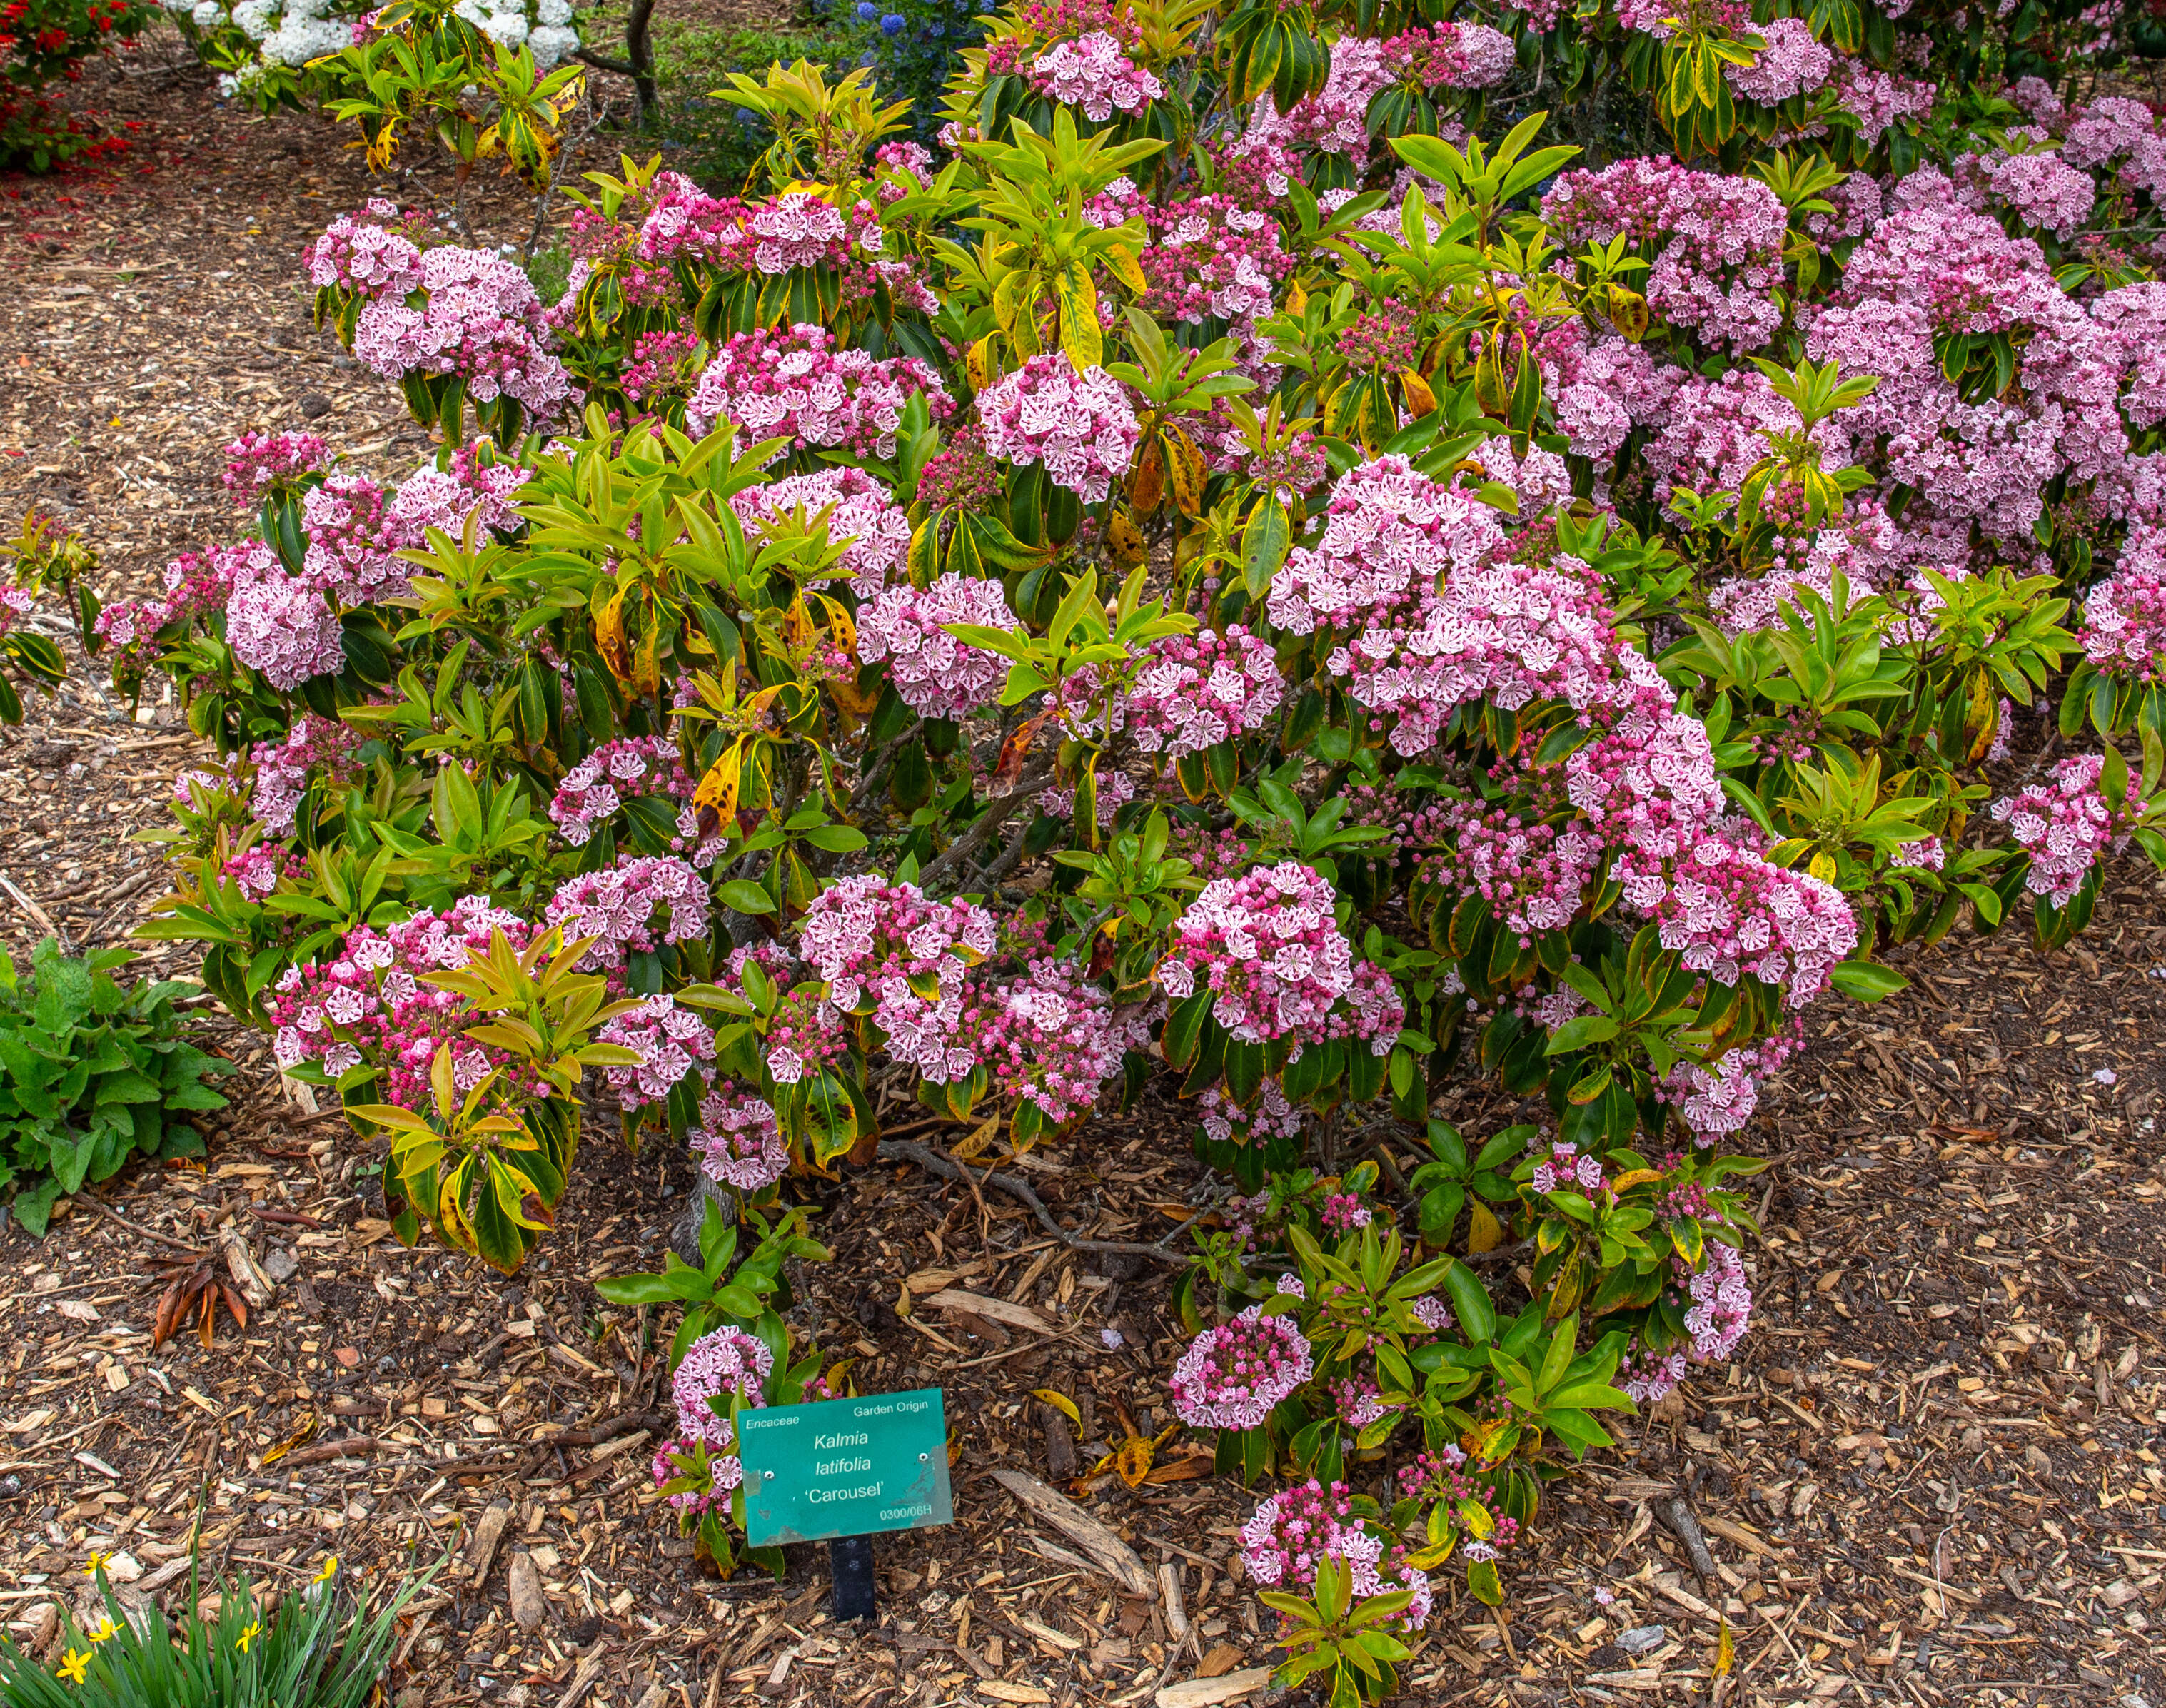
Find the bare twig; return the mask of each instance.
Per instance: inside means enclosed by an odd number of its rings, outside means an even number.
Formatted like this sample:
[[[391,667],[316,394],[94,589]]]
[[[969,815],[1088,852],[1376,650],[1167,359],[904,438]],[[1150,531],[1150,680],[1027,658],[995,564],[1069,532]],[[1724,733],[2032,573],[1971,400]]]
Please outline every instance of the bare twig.
[[[1078,1237],[1060,1226],[1029,1185],[1015,1176],[994,1172],[980,1176],[969,1175],[963,1166],[931,1147],[911,1141],[885,1140],[880,1142],[877,1152],[881,1160],[911,1162],[941,1178],[967,1185],[972,1180],[996,1189],[1030,1209],[1045,1231],[1074,1250],[1134,1255],[1175,1266],[1185,1266],[1186,1260],[1160,1246],[1129,1241],[1095,1241]]]
[[[1702,1530],[1688,1504],[1683,1498],[1672,1498],[1661,1503],[1656,1510],[1684,1546],[1695,1570],[1704,1583],[1716,1578],[1716,1566]]]
[[[208,1255],[203,1247],[128,1220],[88,1194],[77,1194],[68,1201],[82,1207],[128,1231],[187,1253],[193,1257],[201,1258]]]

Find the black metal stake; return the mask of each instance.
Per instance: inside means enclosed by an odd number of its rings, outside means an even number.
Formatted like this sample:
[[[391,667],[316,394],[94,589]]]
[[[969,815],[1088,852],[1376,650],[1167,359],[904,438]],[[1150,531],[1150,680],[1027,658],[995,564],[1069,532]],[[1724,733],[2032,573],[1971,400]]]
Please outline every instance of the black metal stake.
[[[873,1619],[876,1614],[876,1593],[872,1537],[862,1535],[832,1538],[830,1544],[833,1590],[832,1616],[838,1621]]]

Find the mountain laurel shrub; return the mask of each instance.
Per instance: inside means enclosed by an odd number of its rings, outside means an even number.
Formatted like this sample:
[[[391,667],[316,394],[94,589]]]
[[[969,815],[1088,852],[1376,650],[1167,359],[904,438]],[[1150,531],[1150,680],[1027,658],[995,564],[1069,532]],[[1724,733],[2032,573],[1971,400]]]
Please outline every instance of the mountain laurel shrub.
[[[383,486],[304,435],[245,441],[230,479],[251,523],[97,622],[124,690],[163,672],[219,757],[180,780],[160,936],[199,943],[210,988],[272,1032],[277,1062],[394,1140],[399,1220],[510,1268],[546,1231],[570,1173],[582,1084],[615,1109],[624,1143],[684,1143],[776,1250],[788,1179],[871,1160],[899,1093],[954,1123],[965,1154],[1028,1147],[1147,1093],[1181,1099],[1225,1189],[1176,1294],[1194,1340],[1169,1378],[1175,1410],[1260,1495],[1247,1563],[1337,1702],[1384,1694],[1447,1568],[1491,1603],[1553,1477],[1609,1438],[1604,1422],[1735,1348],[1751,1313],[1749,1120],[1823,1005],[1901,989],[1888,952],[2028,920],[2048,947],[2084,927],[2111,858],[2161,862],[2166,296],[2149,235],[2166,134],[2147,106],[2067,91],[2129,49],[2114,18],[2035,0],[2008,20],[1945,5],[1284,6],[1034,0],[1005,9],[948,75],[929,147],[865,70],[778,64],[723,91],[774,138],[752,182],[709,191],[649,161],[586,177],[551,292],[437,211],[376,202],[335,219],[307,259],[320,321],[443,440],[431,461]],[[812,1391],[762,1288],[737,1284],[716,1222],[703,1264],[626,1284],[704,1313],[678,1364],[679,1431],[655,1475],[721,1558],[739,1410]],[[424,107],[420,10],[379,18],[365,133]],[[1470,1078],[1521,1099],[1519,1125],[1464,1134],[1431,1116],[1438,1092]]]

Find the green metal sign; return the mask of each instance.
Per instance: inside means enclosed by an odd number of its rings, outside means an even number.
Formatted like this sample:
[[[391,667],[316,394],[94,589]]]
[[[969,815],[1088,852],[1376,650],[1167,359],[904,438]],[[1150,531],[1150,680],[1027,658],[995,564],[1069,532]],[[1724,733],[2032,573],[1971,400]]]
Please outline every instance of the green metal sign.
[[[954,1519],[942,1390],[927,1389],[740,1411],[736,1418],[744,1480],[748,1542],[757,1547],[945,1525]]]

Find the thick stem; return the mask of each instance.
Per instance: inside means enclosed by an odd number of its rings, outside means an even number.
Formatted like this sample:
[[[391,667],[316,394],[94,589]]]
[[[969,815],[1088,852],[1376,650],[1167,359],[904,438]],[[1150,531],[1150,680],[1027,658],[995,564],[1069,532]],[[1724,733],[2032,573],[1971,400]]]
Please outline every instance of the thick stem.
[[[993,802],[949,847],[921,873],[919,887],[928,891],[933,883],[967,861],[1015,813],[1031,804],[1053,779],[1050,769],[1023,780],[1012,793]]]

